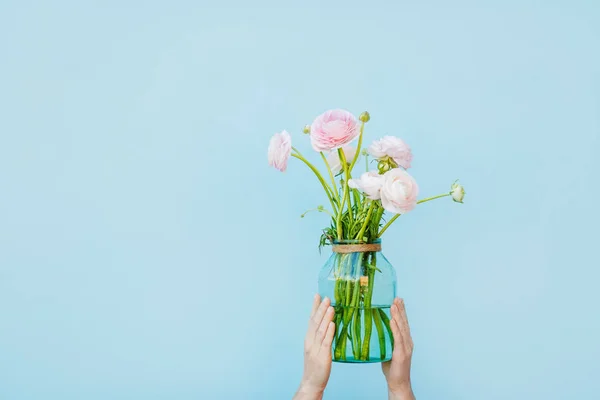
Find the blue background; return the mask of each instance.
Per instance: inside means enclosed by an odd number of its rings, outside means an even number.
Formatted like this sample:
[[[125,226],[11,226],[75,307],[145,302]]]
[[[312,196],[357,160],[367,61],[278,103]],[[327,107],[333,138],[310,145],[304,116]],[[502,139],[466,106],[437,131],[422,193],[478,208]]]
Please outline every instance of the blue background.
[[[386,234],[383,251],[397,269],[414,336],[413,385],[419,399],[598,399],[600,347],[598,225],[600,125],[600,7],[597,1],[497,1],[279,2],[174,2],[4,1],[0,8],[0,399],[282,399],[292,397],[302,374],[302,342],[318,272],[327,255],[316,251],[320,229],[328,223],[324,215],[298,216],[326,200],[308,170],[294,160],[285,175],[267,167],[266,148],[271,134],[287,128],[296,146],[317,160],[300,128],[326,109],[369,110],[373,119],[367,126],[367,142],[385,134],[400,135],[414,150],[412,171],[425,197],[443,192],[459,177],[468,191],[464,206],[445,199],[424,205],[399,220]],[[385,398],[385,384],[379,366],[335,365],[325,398]]]

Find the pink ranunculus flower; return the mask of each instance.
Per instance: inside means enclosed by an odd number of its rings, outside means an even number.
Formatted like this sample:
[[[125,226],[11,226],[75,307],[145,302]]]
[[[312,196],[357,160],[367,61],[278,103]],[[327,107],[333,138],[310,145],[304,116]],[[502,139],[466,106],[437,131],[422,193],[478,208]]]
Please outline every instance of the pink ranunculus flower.
[[[268,149],[268,164],[282,172],[285,172],[292,148],[291,136],[287,131],[283,130],[281,133],[277,133],[271,138]]]
[[[417,184],[413,177],[401,168],[395,168],[383,174],[384,180],[381,189],[381,200],[383,208],[387,211],[397,214],[403,214],[413,210],[416,206],[419,189]]]
[[[360,179],[351,179],[348,181],[348,185],[350,188],[357,189],[365,194],[368,199],[375,200],[379,200],[381,197],[380,193],[382,186],[384,182],[384,176],[380,175],[375,171],[370,171],[362,174]]]
[[[344,170],[337,150],[333,150],[327,157],[327,161],[331,169],[333,174],[336,175],[340,172]],[[344,152],[344,155],[348,164],[351,164],[354,157],[356,153],[356,148],[352,146],[347,145],[342,147],[342,151]]]
[[[310,132],[311,143],[314,150],[319,152],[324,151],[330,151],[339,148],[355,139],[359,135],[358,122],[354,115],[345,110],[337,109],[325,112],[316,118],[311,125]]]
[[[400,138],[392,136],[384,136],[384,137],[373,142],[368,149],[369,153],[374,157],[378,159],[383,159],[387,157],[391,158],[397,165],[405,169],[410,168],[413,156],[410,147]]]

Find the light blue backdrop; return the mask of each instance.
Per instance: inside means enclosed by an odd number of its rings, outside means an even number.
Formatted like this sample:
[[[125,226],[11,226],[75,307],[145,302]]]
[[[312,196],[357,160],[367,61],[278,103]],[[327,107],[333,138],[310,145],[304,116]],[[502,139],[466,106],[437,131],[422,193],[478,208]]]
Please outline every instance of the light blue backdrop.
[[[437,400],[550,399],[598,399],[600,346],[598,226],[600,125],[600,5],[594,1],[316,2],[233,2],[219,6],[198,2],[4,1],[0,7],[0,396],[4,400],[46,399],[287,399],[294,393],[302,374],[302,340],[318,270],[326,258],[316,250],[320,230],[327,222],[322,214],[300,219],[300,213],[325,201],[311,173],[294,161],[285,175],[266,167],[266,147],[271,134],[287,128],[300,150],[311,153],[301,127],[329,107],[371,112],[366,141],[385,134],[399,135],[412,146],[415,157],[413,172],[425,197],[445,191],[459,177],[467,189],[466,205],[437,200],[400,219],[384,238],[385,254],[398,269],[400,293],[405,299],[416,344],[413,378],[417,398]],[[335,365],[325,398],[385,398],[385,384],[378,365],[358,366]]]

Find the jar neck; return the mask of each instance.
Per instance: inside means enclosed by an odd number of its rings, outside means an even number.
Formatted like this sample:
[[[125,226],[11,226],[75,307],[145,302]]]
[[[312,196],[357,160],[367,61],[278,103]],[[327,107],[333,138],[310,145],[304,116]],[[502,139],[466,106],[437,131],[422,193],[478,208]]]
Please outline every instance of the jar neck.
[[[335,241],[332,247],[332,251],[339,254],[362,253],[370,253],[381,252],[381,241],[382,240],[378,239],[370,243],[367,243],[354,240],[343,240]]]

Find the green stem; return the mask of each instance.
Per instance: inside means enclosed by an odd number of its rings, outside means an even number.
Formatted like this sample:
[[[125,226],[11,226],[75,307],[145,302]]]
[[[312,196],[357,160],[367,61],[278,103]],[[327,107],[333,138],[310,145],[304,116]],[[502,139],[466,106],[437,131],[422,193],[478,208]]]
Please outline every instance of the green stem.
[[[337,256],[336,259],[336,265],[337,263],[335,274],[334,294],[335,304],[335,334],[334,353],[333,355],[335,360],[339,360],[341,356],[341,353],[337,351],[339,340],[341,333],[342,329],[341,324],[343,313],[343,304],[342,281],[339,277],[341,272],[341,257]]]
[[[420,204],[433,200],[449,196],[452,194],[450,193],[445,193],[443,194],[427,198],[417,201],[417,204]],[[391,218],[388,222],[382,229],[379,233],[377,237],[381,237],[385,231],[401,214],[396,214],[395,216]]]
[[[334,177],[329,164],[323,152],[320,152],[321,157],[323,160],[327,168],[332,184],[332,188],[335,189],[336,189],[336,185]]]
[[[394,342],[394,339],[392,330],[390,325],[390,321],[388,317],[382,309],[379,309],[379,313],[383,323],[387,330],[389,335],[391,344],[393,349]]]
[[[440,198],[446,197],[451,195],[451,193],[446,193],[444,194],[443,194],[431,197],[417,201],[417,204],[421,204],[422,203]]]
[[[334,358],[339,359],[346,360],[346,350],[349,333],[351,330],[350,323],[357,309],[357,302],[359,293],[359,282],[352,283],[351,281],[347,281],[351,284],[347,288],[347,293],[352,292],[351,300],[344,305],[343,317],[341,322],[343,326],[340,334],[338,338],[334,352]]]
[[[360,240],[363,236],[364,233],[366,229],[370,218],[376,203],[375,201],[372,201],[367,213],[365,220],[358,234],[355,239]]]
[[[341,349],[338,345],[341,336],[342,326],[341,326],[343,315],[343,308],[336,305],[335,310],[335,325],[336,333],[335,331],[334,356],[335,361],[341,359]],[[340,351],[338,353],[338,347],[340,348]],[[338,337],[338,332],[340,334]]]
[[[373,318],[376,328],[378,335],[380,351],[380,355],[381,361],[385,360],[386,354],[386,350],[385,335],[380,314],[377,308],[373,313]]]
[[[348,205],[348,210],[350,222],[351,224],[353,219],[351,201],[350,196],[346,196],[346,194],[349,190],[348,183],[351,177],[344,151],[340,147],[338,150],[338,154],[340,158],[342,164],[344,168],[345,175],[344,190],[345,195],[344,196],[345,200],[347,197]],[[340,208],[340,214],[343,207],[343,202]]]
[[[344,327],[342,345],[341,352],[342,350],[342,358],[346,361],[346,350],[348,338],[351,332],[350,327],[350,322],[351,322],[354,310],[350,307],[351,301],[351,296],[350,296],[353,291],[353,284],[349,278],[346,285],[346,300],[343,317],[343,323]]]
[[[360,337],[361,333],[361,310],[357,307],[355,311],[354,318],[353,322],[354,322],[353,345],[353,351],[355,360],[359,360],[361,352],[361,341]]]
[[[356,309],[354,323],[354,331],[353,338],[354,336],[353,347],[355,349],[354,356],[355,360],[360,360],[361,358],[362,343],[361,338],[361,300],[362,290],[360,276],[356,283],[358,287],[357,297],[354,302]],[[358,258],[359,265],[361,273],[364,268],[364,265],[368,263],[369,253],[361,253]]]
[[[341,240],[343,237],[342,226],[341,221],[343,209],[343,205],[345,204],[347,196],[348,196],[348,187],[347,183],[342,186],[344,187],[342,200],[339,207],[338,211],[336,224],[337,230],[338,240]]]
[[[353,333],[352,335],[348,330],[347,336],[349,343],[350,341],[351,347],[351,351],[353,355],[355,351],[355,341]]]
[[[371,263],[373,267],[369,269],[368,276],[368,285],[366,295],[365,293],[364,306],[365,311],[364,314],[364,321],[365,325],[363,345],[362,344],[361,360],[367,361],[369,358],[370,351],[369,351],[373,320],[372,322],[372,311],[371,304],[373,291],[374,279],[374,275],[376,264],[376,257],[375,253],[371,253]]]
[[[382,236],[383,234],[387,229],[401,214],[396,214],[395,216],[391,218],[381,230],[377,236],[378,238]]]
[[[352,289],[352,281],[348,278],[346,282],[346,294],[345,303],[347,307],[349,305],[351,301]]]
[[[385,212],[385,210],[382,206],[378,211],[376,220],[378,225],[382,217],[384,212]]]
[[[310,212],[314,212],[316,211],[325,213],[332,217],[332,219],[335,218],[333,214],[329,210],[322,208],[317,207],[317,208],[312,209],[308,210],[302,214],[301,213],[301,218],[305,218],[303,217]]]
[[[364,338],[361,353],[361,360],[365,361],[369,361],[369,356],[370,340],[372,329],[372,308],[365,308],[364,313],[365,326],[364,329]]]
[[[344,361],[346,361],[346,356],[347,336],[347,326],[344,326],[344,329],[341,336],[340,342],[341,344],[340,349],[341,359]]]
[[[362,144],[365,122],[361,122],[360,132],[359,137],[358,143],[355,155],[349,168],[350,173],[351,172],[358,158],[359,158]]]
[[[342,300],[343,314],[341,324],[341,330],[337,339],[334,351],[334,357],[337,361],[339,359],[346,360],[346,350],[348,338],[349,338],[352,331],[351,322],[357,309],[360,296],[360,284],[359,280],[353,281],[350,278],[349,273],[345,274],[348,278],[345,283],[346,289],[344,295],[341,296]],[[352,267],[351,262],[347,262],[345,267],[349,270]],[[352,256],[344,255],[346,257],[351,261]],[[354,334],[352,340],[356,340],[356,339]],[[340,286],[344,286],[343,281]],[[355,346],[355,341],[351,345]]]
[[[345,255],[337,254],[338,264],[338,272],[336,282],[339,286],[340,306],[341,317],[339,322],[336,325],[336,334],[338,333],[334,351],[334,356],[336,360],[340,359],[345,360],[346,358],[345,352],[347,336],[347,327],[344,323],[347,317],[350,294],[349,280],[342,279],[347,275],[347,268],[345,265],[346,257]]]
[[[353,189],[351,191],[353,195],[354,199],[354,203],[357,208],[357,213],[360,208],[360,195],[358,191],[359,190]]]
[[[335,305],[338,306],[339,306],[341,302],[341,298],[339,280],[337,280],[335,281],[334,290],[334,297]]]
[[[298,153],[296,149],[297,154],[292,154],[292,156],[304,162],[315,174],[322,185],[326,193],[334,211],[337,209],[334,201],[332,195],[333,191],[325,181],[319,171],[299,153]]]

